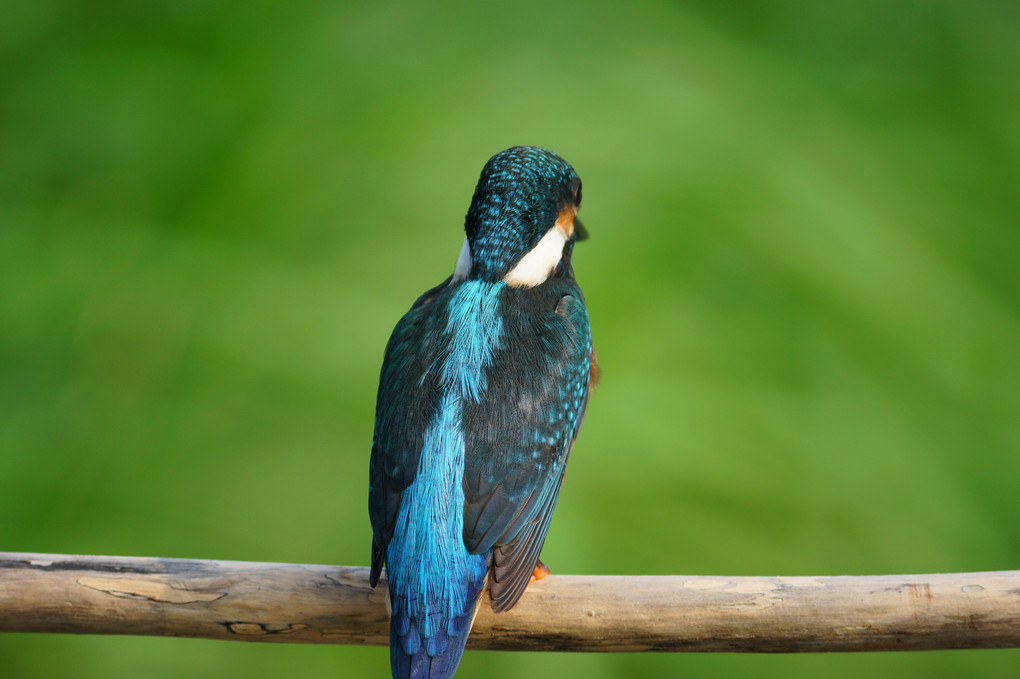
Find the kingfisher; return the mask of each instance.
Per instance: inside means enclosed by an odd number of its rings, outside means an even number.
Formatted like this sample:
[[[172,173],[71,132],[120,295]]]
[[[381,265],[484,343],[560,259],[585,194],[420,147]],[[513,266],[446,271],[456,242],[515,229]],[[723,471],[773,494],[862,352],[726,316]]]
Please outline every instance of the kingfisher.
[[[577,436],[598,371],[584,298],[570,265],[573,245],[587,236],[576,215],[581,202],[581,181],[572,167],[555,153],[536,147],[513,147],[496,154],[484,166],[465,219],[466,236],[451,277],[421,295],[397,324],[386,347],[378,391],[370,467],[369,512],[373,531],[370,583],[375,588],[386,566],[390,607],[390,662],[394,679],[446,679],[454,674],[484,593],[496,613],[512,609],[532,579],[549,572],[539,560],[571,448]]]

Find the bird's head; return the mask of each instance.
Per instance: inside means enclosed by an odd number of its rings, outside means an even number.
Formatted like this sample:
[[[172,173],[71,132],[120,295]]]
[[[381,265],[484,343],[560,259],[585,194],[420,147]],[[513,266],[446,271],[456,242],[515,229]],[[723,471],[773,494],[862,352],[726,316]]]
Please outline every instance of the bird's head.
[[[538,147],[512,147],[493,156],[484,166],[465,220],[466,239],[454,275],[455,279],[471,278],[496,282],[501,280],[512,286],[534,286],[545,281],[566,254],[568,258],[574,241],[587,236],[575,216],[581,201],[581,180],[571,166],[556,154]]]

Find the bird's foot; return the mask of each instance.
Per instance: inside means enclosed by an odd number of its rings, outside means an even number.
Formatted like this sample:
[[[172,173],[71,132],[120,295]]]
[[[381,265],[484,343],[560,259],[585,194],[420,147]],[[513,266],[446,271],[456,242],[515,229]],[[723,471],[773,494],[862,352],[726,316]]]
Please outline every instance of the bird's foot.
[[[549,567],[539,560],[536,564],[531,578],[529,582],[529,585],[534,582],[543,578],[551,573]]]

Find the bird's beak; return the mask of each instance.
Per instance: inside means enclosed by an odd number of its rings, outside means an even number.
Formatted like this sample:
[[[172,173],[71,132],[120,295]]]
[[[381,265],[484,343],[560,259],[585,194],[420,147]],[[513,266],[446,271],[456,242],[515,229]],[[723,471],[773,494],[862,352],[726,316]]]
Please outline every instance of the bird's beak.
[[[573,221],[574,226],[573,233],[573,237],[575,241],[582,241],[588,239],[589,235],[586,229],[583,225],[580,220],[575,217]]]

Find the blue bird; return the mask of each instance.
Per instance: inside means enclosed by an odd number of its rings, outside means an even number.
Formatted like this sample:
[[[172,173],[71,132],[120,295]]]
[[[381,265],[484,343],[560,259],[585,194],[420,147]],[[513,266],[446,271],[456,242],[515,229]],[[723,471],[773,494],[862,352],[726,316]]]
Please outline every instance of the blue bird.
[[[494,612],[507,611],[517,603],[535,572],[563,477],[568,455],[580,427],[597,371],[584,297],[572,274],[571,258],[574,242],[587,236],[575,216],[581,201],[581,181],[571,166],[556,154],[536,147],[514,147],[496,154],[484,166],[465,220],[466,237],[452,276],[420,297],[396,326],[387,345],[380,378],[370,465],[369,511],[373,530],[370,583],[375,587],[386,564],[391,608],[390,652],[392,676],[398,679],[444,679],[454,675],[485,588]]]

